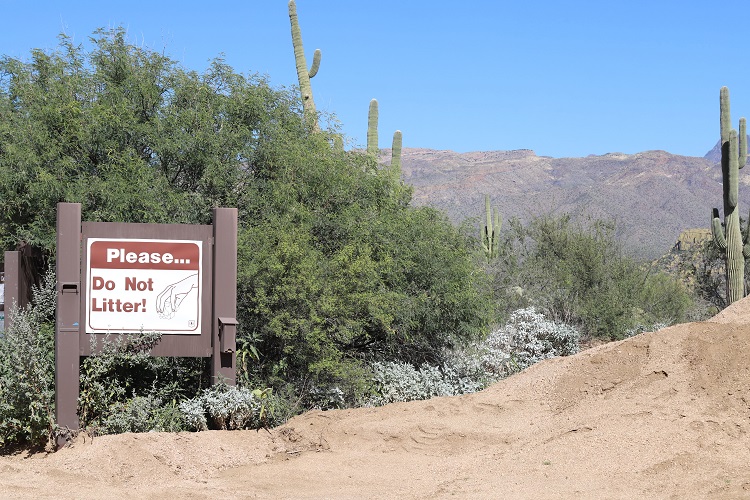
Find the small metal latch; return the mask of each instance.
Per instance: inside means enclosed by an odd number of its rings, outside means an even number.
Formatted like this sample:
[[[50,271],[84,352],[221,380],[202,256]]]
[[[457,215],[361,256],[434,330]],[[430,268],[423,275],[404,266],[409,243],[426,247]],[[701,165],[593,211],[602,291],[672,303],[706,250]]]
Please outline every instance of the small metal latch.
[[[235,318],[227,317],[218,317],[219,325],[220,353],[232,353],[236,351],[236,326],[238,323]]]
[[[79,283],[77,282],[65,282],[61,283],[61,293],[66,294],[64,293],[69,293],[78,294],[79,292]]]

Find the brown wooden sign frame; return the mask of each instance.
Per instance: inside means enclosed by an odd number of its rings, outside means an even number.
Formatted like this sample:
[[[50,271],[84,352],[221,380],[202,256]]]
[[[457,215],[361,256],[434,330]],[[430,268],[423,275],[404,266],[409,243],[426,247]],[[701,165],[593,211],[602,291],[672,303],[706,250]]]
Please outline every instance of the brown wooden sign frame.
[[[214,208],[212,225],[104,223],[98,222],[81,222],[81,205],[74,203],[59,203],[57,217],[57,300],[55,344],[55,388],[56,418],[58,426],[78,430],[77,402],[79,394],[80,357],[92,355],[92,338],[100,346],[107,334],[86,332],[85,324],[88,310],[87,286],[92,277],[86,275],[88,258],[88,239],[101,238],[121,240],[160,240],[201,242],[202,254],[201,262],[202,276],[200,285],[202,292],[200,334],[165,334],[151,352],[153,356],[211,357],[212,381],[234,384],[236,379],[236,346],[237,210],[233,208]]]
[[[12,315],[14,308],[20,309],[26,306],[27,302],[29,284],[27,282],[22,266],[22,261],[21,252],[17,251],[6,251],[4,254],[4,316],[4,330],[8,330],[12,321]]]

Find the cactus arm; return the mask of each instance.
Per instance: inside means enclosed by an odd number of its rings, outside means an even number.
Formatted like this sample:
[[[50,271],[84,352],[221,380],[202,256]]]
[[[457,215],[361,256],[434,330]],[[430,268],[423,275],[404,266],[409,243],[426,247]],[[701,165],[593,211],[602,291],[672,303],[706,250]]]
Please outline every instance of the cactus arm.
[[[729,91],[726,86],[720,89],[720,135],[722,144],[729,140],[729,132],[731,129],[731,121],[730,106]]]
[[[499,234],[502,224],[502,220],[500,215],[499,210],[495,209],[494,217],[493,230],[493,240],[492,257],[499,257]]]
[[[750,237],[750,216],[749,216],[746,223],[745,229],[742,240],[742,246],[743,244],[742,253],[744,258],[746,259],[750,258],[750,245],[749,241]]]
[[[729,198],[730,182],[728,177],[729,173],[729,132],[731,128],[729,89],[725,86],[720,89],[720,136],[721,164],[723,180],[723,191],[724,211],[725,215],[729,210],[727,203]]]
[[[401,178],[401,165],[402,143],[402,134],[400,130],[397,130],[394,134],[392,144],[391,169],[392,176],[395,183],[399,182]]]
[[[321,57],[322,55],[320,49],[316,49],[314,53],[312,65],[308,72],[308,77],[311,79],[316,75],[319,69],[320,65]]]
[[[747,134],[746,119],[741,117],[739,125],[739,153],[738,168],[740,169],[744,167],[747,161]]]
[[[733,209],[737,207],[738,199],[739,156],[738,145],[738,135],[736,130],[732,129],[729,135],[729,145],[728,149],[729,153],[727,179],[728,177],[729,187],[727,195],[727,201],[729,206]]]
[[[714,208],[712,211],[712,218],[711,225],[713,240],[719,250],[725,251],[727,246],[723,228],[722,229],[721,220],[720,222],[718,209]]]
[[[377,155],[379,149],[378,144],[378,102],[375,98],[370,101],[368,116],[367,145],[367,152],[373,155]]]
[[[486,221],[486,225],[487,233],[490,237],[492,234],[492,216],[491,209],[490,198],[489,194],[486,194],[485,197]]]

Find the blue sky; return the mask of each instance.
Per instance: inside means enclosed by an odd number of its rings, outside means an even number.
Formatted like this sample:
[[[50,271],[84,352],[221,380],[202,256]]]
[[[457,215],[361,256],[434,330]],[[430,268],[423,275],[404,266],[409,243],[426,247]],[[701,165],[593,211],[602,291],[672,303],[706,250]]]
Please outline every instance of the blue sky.
[[[296,0],[308,62],[317,47],[324,53],[319,74],[311,81],[317,109],[335,114],[354,146],[365,144],[369,100],[377,97],[380,111],[380,147],[389,147],[393,131],[402,129],[404,146],[469,151],[532,149],[539,155],[559,157],[659,149],[690,156],[702,156],[718,141],[719,90],[724,84],[730,89],[735,127],[740,116],[750,116],[750,65],[748,61],[750,1],[728,0],[720,4],[706,0],[538,1],[316,0]],[[203,72],[220,53],[237,72],[266,74],[275,87],[297,85],[286,0],[249,0],[234,2],[0,0],[0,54],[27,59],[32,48],[54,49],[61,31],[83,44],[97,27],[125,26],[130,41],[165,53],[187,68]]]

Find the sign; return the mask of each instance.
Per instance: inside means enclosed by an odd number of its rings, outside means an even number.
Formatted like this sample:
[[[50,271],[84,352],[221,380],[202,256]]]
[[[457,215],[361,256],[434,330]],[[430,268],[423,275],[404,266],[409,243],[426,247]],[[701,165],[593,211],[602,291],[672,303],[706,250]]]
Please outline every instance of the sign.
[[[166,334],[201,334],[202,278],[202,242],[197,240],[128,239],[88,238],[86,275],[87,297],[85,332],[90,333],[157,331]]]

